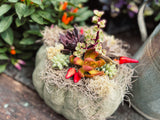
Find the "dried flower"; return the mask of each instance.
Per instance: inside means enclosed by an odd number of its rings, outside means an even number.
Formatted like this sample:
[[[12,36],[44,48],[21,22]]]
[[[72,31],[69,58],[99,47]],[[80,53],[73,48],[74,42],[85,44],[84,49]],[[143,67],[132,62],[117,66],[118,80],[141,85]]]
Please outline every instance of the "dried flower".
[[[138,13],[138,9],[137,5],[133,2],[130,2],[127,7],[128,9],[135,13]]]

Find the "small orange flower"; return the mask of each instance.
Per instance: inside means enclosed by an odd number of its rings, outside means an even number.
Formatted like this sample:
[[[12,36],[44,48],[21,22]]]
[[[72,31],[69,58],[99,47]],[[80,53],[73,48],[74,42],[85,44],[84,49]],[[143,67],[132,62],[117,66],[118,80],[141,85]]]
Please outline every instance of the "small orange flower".
[[[78,8],[75,8],[73,11],[73,13],[77,13],[78,12]]]
[[[11,49],[10,51],[11,55],[15,55],[16,53],[15,49]]]
[[[67,17],[67,13],[65,11],[62,17],[62,22],[65,22]]]
[[[32,0],[30,3],[31,4],[33,4]]]
[[[77,13],[78,12],[78,8],[75,8],[73,11],[73,13]],[[74,18],[74,16],[71,16],[70,19],[71,22]]]
[[[66,10],[68,3],[69,2],[64,2],[62,6],[62,10]]]
[[[67,13],[65,11],[62,17],[62,22],[67,25],[67,23],[68,25],[71,19],[70,17],[67,17]]]
[[[23,2],[26,0],[21,0]]]
[[[74,18],[74,16],[71,16],[70,19],[71,22]]]

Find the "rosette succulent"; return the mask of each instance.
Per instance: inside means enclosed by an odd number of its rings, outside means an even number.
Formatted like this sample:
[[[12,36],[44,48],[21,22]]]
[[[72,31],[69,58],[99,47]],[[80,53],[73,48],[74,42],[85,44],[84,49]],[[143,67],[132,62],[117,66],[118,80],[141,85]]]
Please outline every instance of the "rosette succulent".
[[[84,41],[84,35],[80,33],[76,27],[74,25],[74,30],[72,31],[67,31],[65,35],[61,34],[60,35],[60,44],[61,42],[64,46],[64,50],[62,51],[71,52],[75,51],[75,49],[77,45],[78,42],[83,43]]]

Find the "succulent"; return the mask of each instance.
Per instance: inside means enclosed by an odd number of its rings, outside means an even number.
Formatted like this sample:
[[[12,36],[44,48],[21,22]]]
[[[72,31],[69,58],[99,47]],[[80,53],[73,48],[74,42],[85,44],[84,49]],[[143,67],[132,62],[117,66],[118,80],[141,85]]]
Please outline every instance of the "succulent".
[[[104,75],[104,72],[103,71],[99,71],[95,69],[95,68],[103,66],[106,62],[101,58],[98,58],[99,53],[94,50],[96,49],[89,49],[85,52],[84,59],[83,61],[81,58],[73,56],[72,54],[70,57],[70,61],[71,63],[82,67],[78,70],[78,72],[80,77],[92,77],[98,75]]]
[[[103,31],[100,29],[105,27],[106,20],[101,19],[101,17],[104,13],[104,12],[96,10],[94,10],[94,12],[95,16],[92,18],[92,22],[96,24],[93,29],[94,30],[90,30],[90,29],[86,31],[85,32],[85,38],[84,43],[80,43],[78,42],[75,50],[73,54],[78,57],[82,57],[84,55],[82,54],[86,52],[86,50],[94,48],[97,51],[95,52],[99,52],[101,54],[105,55],[105,51],[106,52],[103,48],[102,50],[102,43],[104,39],[103,35]]]
[[[77,45],[78,42],[83,43],[84,41],[84,35],[81,34],[75,26],[74,25],[74,30],[72,31],[67,31],[67,33],[65,35],[61,34],[60,35],[60,41],[64,46],[64,51],[71,52],[75,51],[75,49]]]
[[[99,68],[96,69],[100,71],[104,71],[104,72],[108,77],[109,75],[110,80],[111,79],[116,75],[118,70],[117,71],[116,64],[112,64],[108,63],[109,64],[106,64],[103,66]]]
[[[58,68],[61,70],[65,67],[68,67],[69,61],[69,55],[65,55],[61,53],[58,53],[60,54],[55,54],[57,55],[53,56],[52,60],[53,64],[52,67],[55,68],[57,67]]]
[[[64,46],[61,44],[57,43],[56,42],[55,47],[50,46],[52,47],[48,47],[46,48],[47,52],[47,56],[49,60],[53,60],[52,59],[57,53],[58,55],[63,48],[64,50]]]

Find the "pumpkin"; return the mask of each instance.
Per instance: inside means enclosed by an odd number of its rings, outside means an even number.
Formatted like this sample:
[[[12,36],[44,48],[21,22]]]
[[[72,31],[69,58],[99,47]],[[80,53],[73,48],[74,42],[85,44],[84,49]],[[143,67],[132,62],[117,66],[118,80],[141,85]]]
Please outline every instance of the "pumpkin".
[[[131,78],[133,74],[133,70],[127,65],[120,65],[117,70],[118,70],[117,75],[113,79],[109,79],[109,77],[103,76],[96,76],[92,78],[85,78],[79,82],[75,84],[72,79],[65,79],[65,75],[68,69],[59,70],[53,69],[51,64],[47,57],[46,48],[54,45],[54,41],[59,39],[57,33],[58,32],[66,32],[59,29],[56,27],[54,28],[46,28],[44,32],[44,44],[38,51],[36,56],[36,60],[35,69],[33,75],[33,83],[39,95],[44,99],[45,103],[58,113],[62,115],[69,120],[104,120],[112,115],[116,110],[122,101],[128,89],[127,89],[131,82]],[[114,50],[114,55],[121,56],[127,55],[126,51],[122,47],[122,42],[119,40],[116,41],[114,37],[106,34],[105,36],[109,44],[104,43],[104,47],[106,45],[110,45],[111,54]],[[50,37],[49,33],[56,34]],[[113,46],[111,39],[115,41]],[[98,96],[99,93],[103,96]],[[57,38],[54,37],[57,36]]]

